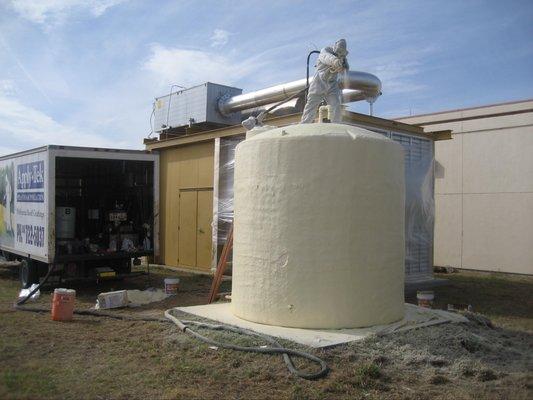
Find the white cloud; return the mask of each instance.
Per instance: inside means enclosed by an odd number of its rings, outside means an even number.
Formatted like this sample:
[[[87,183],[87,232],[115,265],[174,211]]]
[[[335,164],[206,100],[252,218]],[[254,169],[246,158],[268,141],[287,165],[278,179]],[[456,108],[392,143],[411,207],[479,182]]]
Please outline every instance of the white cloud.
[[[231,33],[225,30],[221,29],[215,29],[213,32],[212,36],[210,38],[211,42],[211,46],[214,47],[222,46],[228,43]]]
[[[247,76],[253,72],[258,70],[265,64],[257,57],[249,58],[244,60],[199,50],[184,49],[176,48],[169,48],[156,44],[152,46],[152,52],[150,56],[143,65],[144,69],[150,71],[160,86],[165,87],[173,83],[188,87],[194,85],[207,81],[225,84],[231,84],[237,80]]]
[[[0,145],[0,157],[6,155],[12,154],[20,151],[20,149],[13,147],[6,146]]]
[[[96,17],[98,17],[102,15],[110,8],[114,6],[118,5],[127,1],[128,0],[101,0],[99,1],[92,1],[90,5],[90,10],[92,14]]]
[[[427,67],[427,61],[436,51],[435,46],[427,46],[425,47],[401,47],[382,54],[364,59],[358,67],[375,74],[379,77],[382,82],[382,90],[384,95],[395,94],[412,94],[425,91],[429,88],[425,83],[421,83],[421,78]]]
[[[4,154],[8,152],[12,152],[16,149],[36,147],[48,144],[57,144],[87,146],[110,147],[117,147],[125,143],[117,143],[116,139],[104,137],[92,133],[80,132],[77,128],[66,126],[56,121],[45,113],[25,105],[18,100],[0,95],[0,142],[2,145],[0,148],[0,153]]]
[[[5,49],[5,54],[8,54],[12,61],[19,67],[20,71],[24,74],[27,79],[44,98],[50,103],[52,102],[49,97],[45,91],[42,87],[38,80],[34,79],[34,77],[28,71],[17,56],[12,50],[10,46],[5,41],[0,33],[0,46],[3,46]],[[9,81],[8,84],[11,85],[11,89],[13,89],[14,85],[13,81]],[[9,94],[14,94],[12,93],[6,93]]]
[[[12,96],[12,95],[16,94],[16,86],[13,80],[7,79],[1,79],[0,82],[0,95]]]
[[[9,5],[22,17],[33,22],[42,24],[52,22],[62,21],[70,11],[77,10],[88,11],[95,17],[101,16],[106,10],[115,5],[122,3],[127,0],[11,0]]]
[[[382,81],[384,90],[389,94],[402,93],[409,93],[427,89],[426,85],[418,83],[411,78],[416,77],[420,72],[421,66],[419,62],[412,62],[406,61],[402,62],[396,61],[385,65],[380,65],[374,68],[377,75]]]

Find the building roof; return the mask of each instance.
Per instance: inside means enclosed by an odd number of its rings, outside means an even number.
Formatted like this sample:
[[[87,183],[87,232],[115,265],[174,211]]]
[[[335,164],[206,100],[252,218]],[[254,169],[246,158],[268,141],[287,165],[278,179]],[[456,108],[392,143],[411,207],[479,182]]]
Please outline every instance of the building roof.
[[[430,113],[395,118],[396,121],[417,125],[426,125],[437,124],[475,119],[517,114],[531,112],[533,111],[533,99],[528,99],[516,101],[492,104],[482,106],[459,109],[455,109]]]
[[[42,152],[49,150],[61,150],[84,151],[90,151],[103,153],[140,154],[149,154],[148,150],[123,149],[115,148],[109,148],[77,146],[63,145],[58,145],[51,144],[42,146],[0,156],[0,160],[9,159],[26,155]]]
[[[402,132],[424,137],[434,140],[446,140],[451,138],[451,131],[442,131],[426,133],[422,127],[400,122],[367,115],[348,111],[343,111],[343,118],[344,122],[367,128],[401,131]],[[244,134],[247,130],[240,124],[227,127],[205,131],[164,139],[145,139],[144,142],[147,150],[154,150],[185,145],[200,142],[212,140],[216,138],[240,135]],[[277,126],[284,126],[292,124],[299,123],[301,116],[301,112],[287,115],[272,117],[265,120],[266,124]]]

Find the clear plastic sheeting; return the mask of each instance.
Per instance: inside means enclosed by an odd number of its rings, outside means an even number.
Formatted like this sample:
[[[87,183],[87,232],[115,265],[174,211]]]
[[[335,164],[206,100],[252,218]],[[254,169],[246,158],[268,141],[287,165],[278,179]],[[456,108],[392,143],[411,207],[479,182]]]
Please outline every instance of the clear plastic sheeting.
[[[218,215],[216,216],[218,221],[217,244],[224,245],[231,225],[233,221],[233,181],[234,177],[235,149],[237,144],[244,140],[244,137],[234,137],[230,138],[221,138],[220,142],[219,157],[220,155],[219,172],[218,209]]]
[[[391,131],[378,130],[367,127],[367,129],[373,130],[386,136],[401,144],[405,152],[405,183],[406,187],[405,218],[406,239],[405,270],[407,282],[430,279],[432,277],[433,257],[434,198],[434,152],[433,141],[427,138]]]
[[[409,280],[426,279],[432,276],[432,260],[434,213],[434,171],[433,142],[429,139],[406,135],[393,132],[390,137],[402,145],[405,152],[406,186],[406,217],[405,221],[406,235],[406,258],[405,262],[406,276]]]
[[[376,129],[370,126],[361,126],[389,137],[403,146],[405,152],[406,192],[406,216],[405,220],[406,236],[406,249],[405,270],[407,282],[432,278],[433,255],[434,197],[434,156],[433,143],[431,139],[399,132]],[[218,196],[215,190],[213,242],[213,249],[220,249],[224,244],[233,219],[233,183],[235,147],[245,137],[239,137],[222,138],[218,139],[218,163],[215,163],[215,177],[218,176]],[[214,268],[218,257],[214,257]]]
[[[235,154],[235,149],[238,143],[245,139],[244,134],[239,136],[224,138],[218,138],[215,142],[215,169],[214,174],[215,178],[214,191],[214,200],[212,241],[213,255],[212,269],[214,270],[221,250],[226,241],[233,219],[233,185]]]

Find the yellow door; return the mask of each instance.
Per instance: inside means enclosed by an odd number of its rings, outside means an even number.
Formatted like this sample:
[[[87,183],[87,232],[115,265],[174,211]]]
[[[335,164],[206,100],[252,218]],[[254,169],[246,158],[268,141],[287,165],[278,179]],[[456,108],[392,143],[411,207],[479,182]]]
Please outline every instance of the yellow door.
[[[197,248],[196,252],[197,256],[197,267],[201,269],[210,269],[211,265],[212,233],[212,228],[211,226],[213,214],[213,193],[212,189],[198,190],[197,205]]]
[[[195,190],[181,190],[179,196],[179,229],[178,240],[178,265],[192,267],[196,267],[197,227],[197,196],[198,192]]]

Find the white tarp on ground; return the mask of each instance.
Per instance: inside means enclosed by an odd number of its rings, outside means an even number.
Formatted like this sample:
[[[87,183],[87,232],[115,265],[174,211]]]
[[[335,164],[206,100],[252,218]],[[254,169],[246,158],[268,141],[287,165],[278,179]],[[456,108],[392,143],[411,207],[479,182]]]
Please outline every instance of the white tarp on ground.
[[[100,293],[97,298],[95,309],[104,309],[128,307],[137,307],[166,299],[169,295],[165,293],[165,291],[161,289],[150,288],[145,290],[123,290],[110,292]]]
[[[331,330],[321,330],[281,327],[255,323],[238,318],[231,313],[230,303],[217,303],[217,304],[183,307],[177,307],[176,309],[186,313],[257,332],[279,338],[290,340],[297,343],[316,348],[332,346],[353,341],[361,340],[371,335],[384,335],[444,323],[459,323],[468,321],[465,317],[459,314],[441,310],[429,309],[410,304],[405,304],[405,316],[403,320],[387,325],[374,326],[367,328]]]

